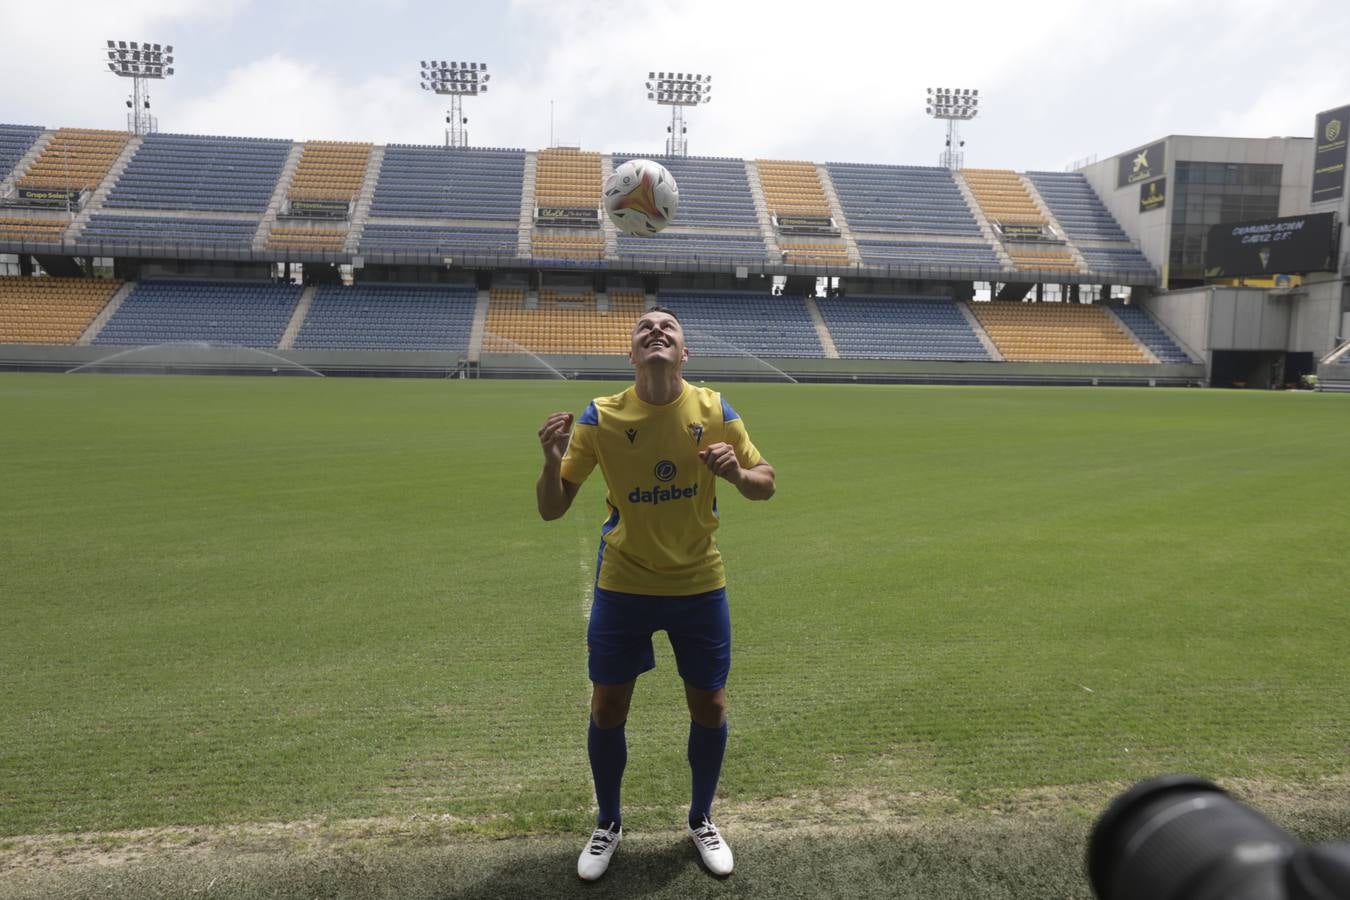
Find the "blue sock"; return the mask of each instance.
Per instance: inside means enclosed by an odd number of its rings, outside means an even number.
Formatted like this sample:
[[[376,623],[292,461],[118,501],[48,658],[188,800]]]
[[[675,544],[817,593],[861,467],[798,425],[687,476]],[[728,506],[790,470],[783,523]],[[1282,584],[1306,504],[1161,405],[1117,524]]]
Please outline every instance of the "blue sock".
[[[621,782],[627,759],[627,750],[624,724],[608,729],[599,728],[591,719],[588,734],[588,752],[599,811],[597,823],[613,822],[616,827],[621,822],[620,805]]]
[[[707,728],[691,720],[688,744],[688,756],[692,777],[692,796],[689,818],[691,828],[700,824],[705,816],[709,816],[720,774],[728,736],[728,725],[724,722],[719,728]]]

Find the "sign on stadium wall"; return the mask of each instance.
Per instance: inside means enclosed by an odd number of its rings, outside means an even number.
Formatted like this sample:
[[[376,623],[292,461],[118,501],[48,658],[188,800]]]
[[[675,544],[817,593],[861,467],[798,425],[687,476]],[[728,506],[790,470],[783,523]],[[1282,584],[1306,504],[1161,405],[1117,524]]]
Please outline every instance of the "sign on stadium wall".
[[[1160,141],[1141,149],[1118,156],[1118,189],[1165,175],[1165,141]]]
[[[600,224],[598,208],[558,207],[537,207],[535,216],[536,224],[551,226],[598,228]]]
[[[37,189],[20,187],[17,192],[17,197],[23,205],[64,209],[73,207],[78,209],[80,191],[76,189]]]
[[[995,221],[996,226],[1002,236],[1015,239],[1028,240],[1043,240],[1046,236],[1044,227],[1037,224],[1014,224]]]
[[[1347,153],[1347,138],[1350,134],[1350,105],[1320,113],[1315,118],[1315,148],[1311,198],[1312,203],[1339,199],[1343,196]]]
[[[344,200],[292,200],[289,204],[289,212],[291,216],[306,217],[339,218],[347,218],[349,211],[349,202]]]
[[[779,233],[790,234],[830,236],[838,236],[840,232],[833,218],[828,216],[792,215],[773,215],[773,221]]]
[[[1301,273],[1317,271],[1334,271],[1337,238],[1334,214],[1326,213],[1212,226],[1208,233],[1204,257],[1205,275],[1211,278]]]
[[[1162,178],[1140,185],[1139,212],[1141,213],[1164,208],[1166,199],[1166,178]]]

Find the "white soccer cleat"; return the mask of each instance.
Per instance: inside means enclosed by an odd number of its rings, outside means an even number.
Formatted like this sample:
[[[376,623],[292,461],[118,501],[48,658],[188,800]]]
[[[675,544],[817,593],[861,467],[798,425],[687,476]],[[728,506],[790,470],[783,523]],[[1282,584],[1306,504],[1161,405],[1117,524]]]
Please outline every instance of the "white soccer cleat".
[[[724,877],[732,873],[734,865],[732,852],[710,819],[706,817],[698,827],[690,827],[689,832],[706,868],[714,875]]]
[[[578,858],[577,873],[580,878],[587,881],[597,881],[606,871],[622,835],[622,826],[615,826],[612,830],[608,827],[597,827]]]

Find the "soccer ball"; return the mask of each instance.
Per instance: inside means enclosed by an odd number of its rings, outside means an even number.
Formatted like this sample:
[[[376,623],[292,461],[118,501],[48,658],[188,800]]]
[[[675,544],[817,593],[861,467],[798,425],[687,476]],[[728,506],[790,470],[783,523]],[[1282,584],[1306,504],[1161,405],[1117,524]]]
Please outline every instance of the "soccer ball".
[[[630,235],[650,236],[664,229],[674,217],[678,207],[678,187],[671,173],[658,163],[645,159],[633,159],[619,166],[605,181],[601,190],[605,211],[618,229]]]

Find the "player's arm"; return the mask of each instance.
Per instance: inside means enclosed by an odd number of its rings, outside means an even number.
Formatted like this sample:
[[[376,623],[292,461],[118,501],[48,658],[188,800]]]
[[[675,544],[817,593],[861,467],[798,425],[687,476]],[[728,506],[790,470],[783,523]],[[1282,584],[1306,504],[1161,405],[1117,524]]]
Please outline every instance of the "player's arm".
[[[714,443],[700,452],[699,456],[714,474],[725,479],[735,486],[742,495],[750,500],[766,500],[773,496],[775,489],[775,471],[767,461],[762,459],[755,465],[743,468],[738,461],[735,447],[727,443]]]
[[[561,463],[572,429],[573,417],[571,413],[561,412],[549,415],[538,434],[544,457],[544,465],[536,485],[538,511],[543,520],[550,521],[562,517],[569,509],[578,491],[580,486],[563,478],[561,474]]]

